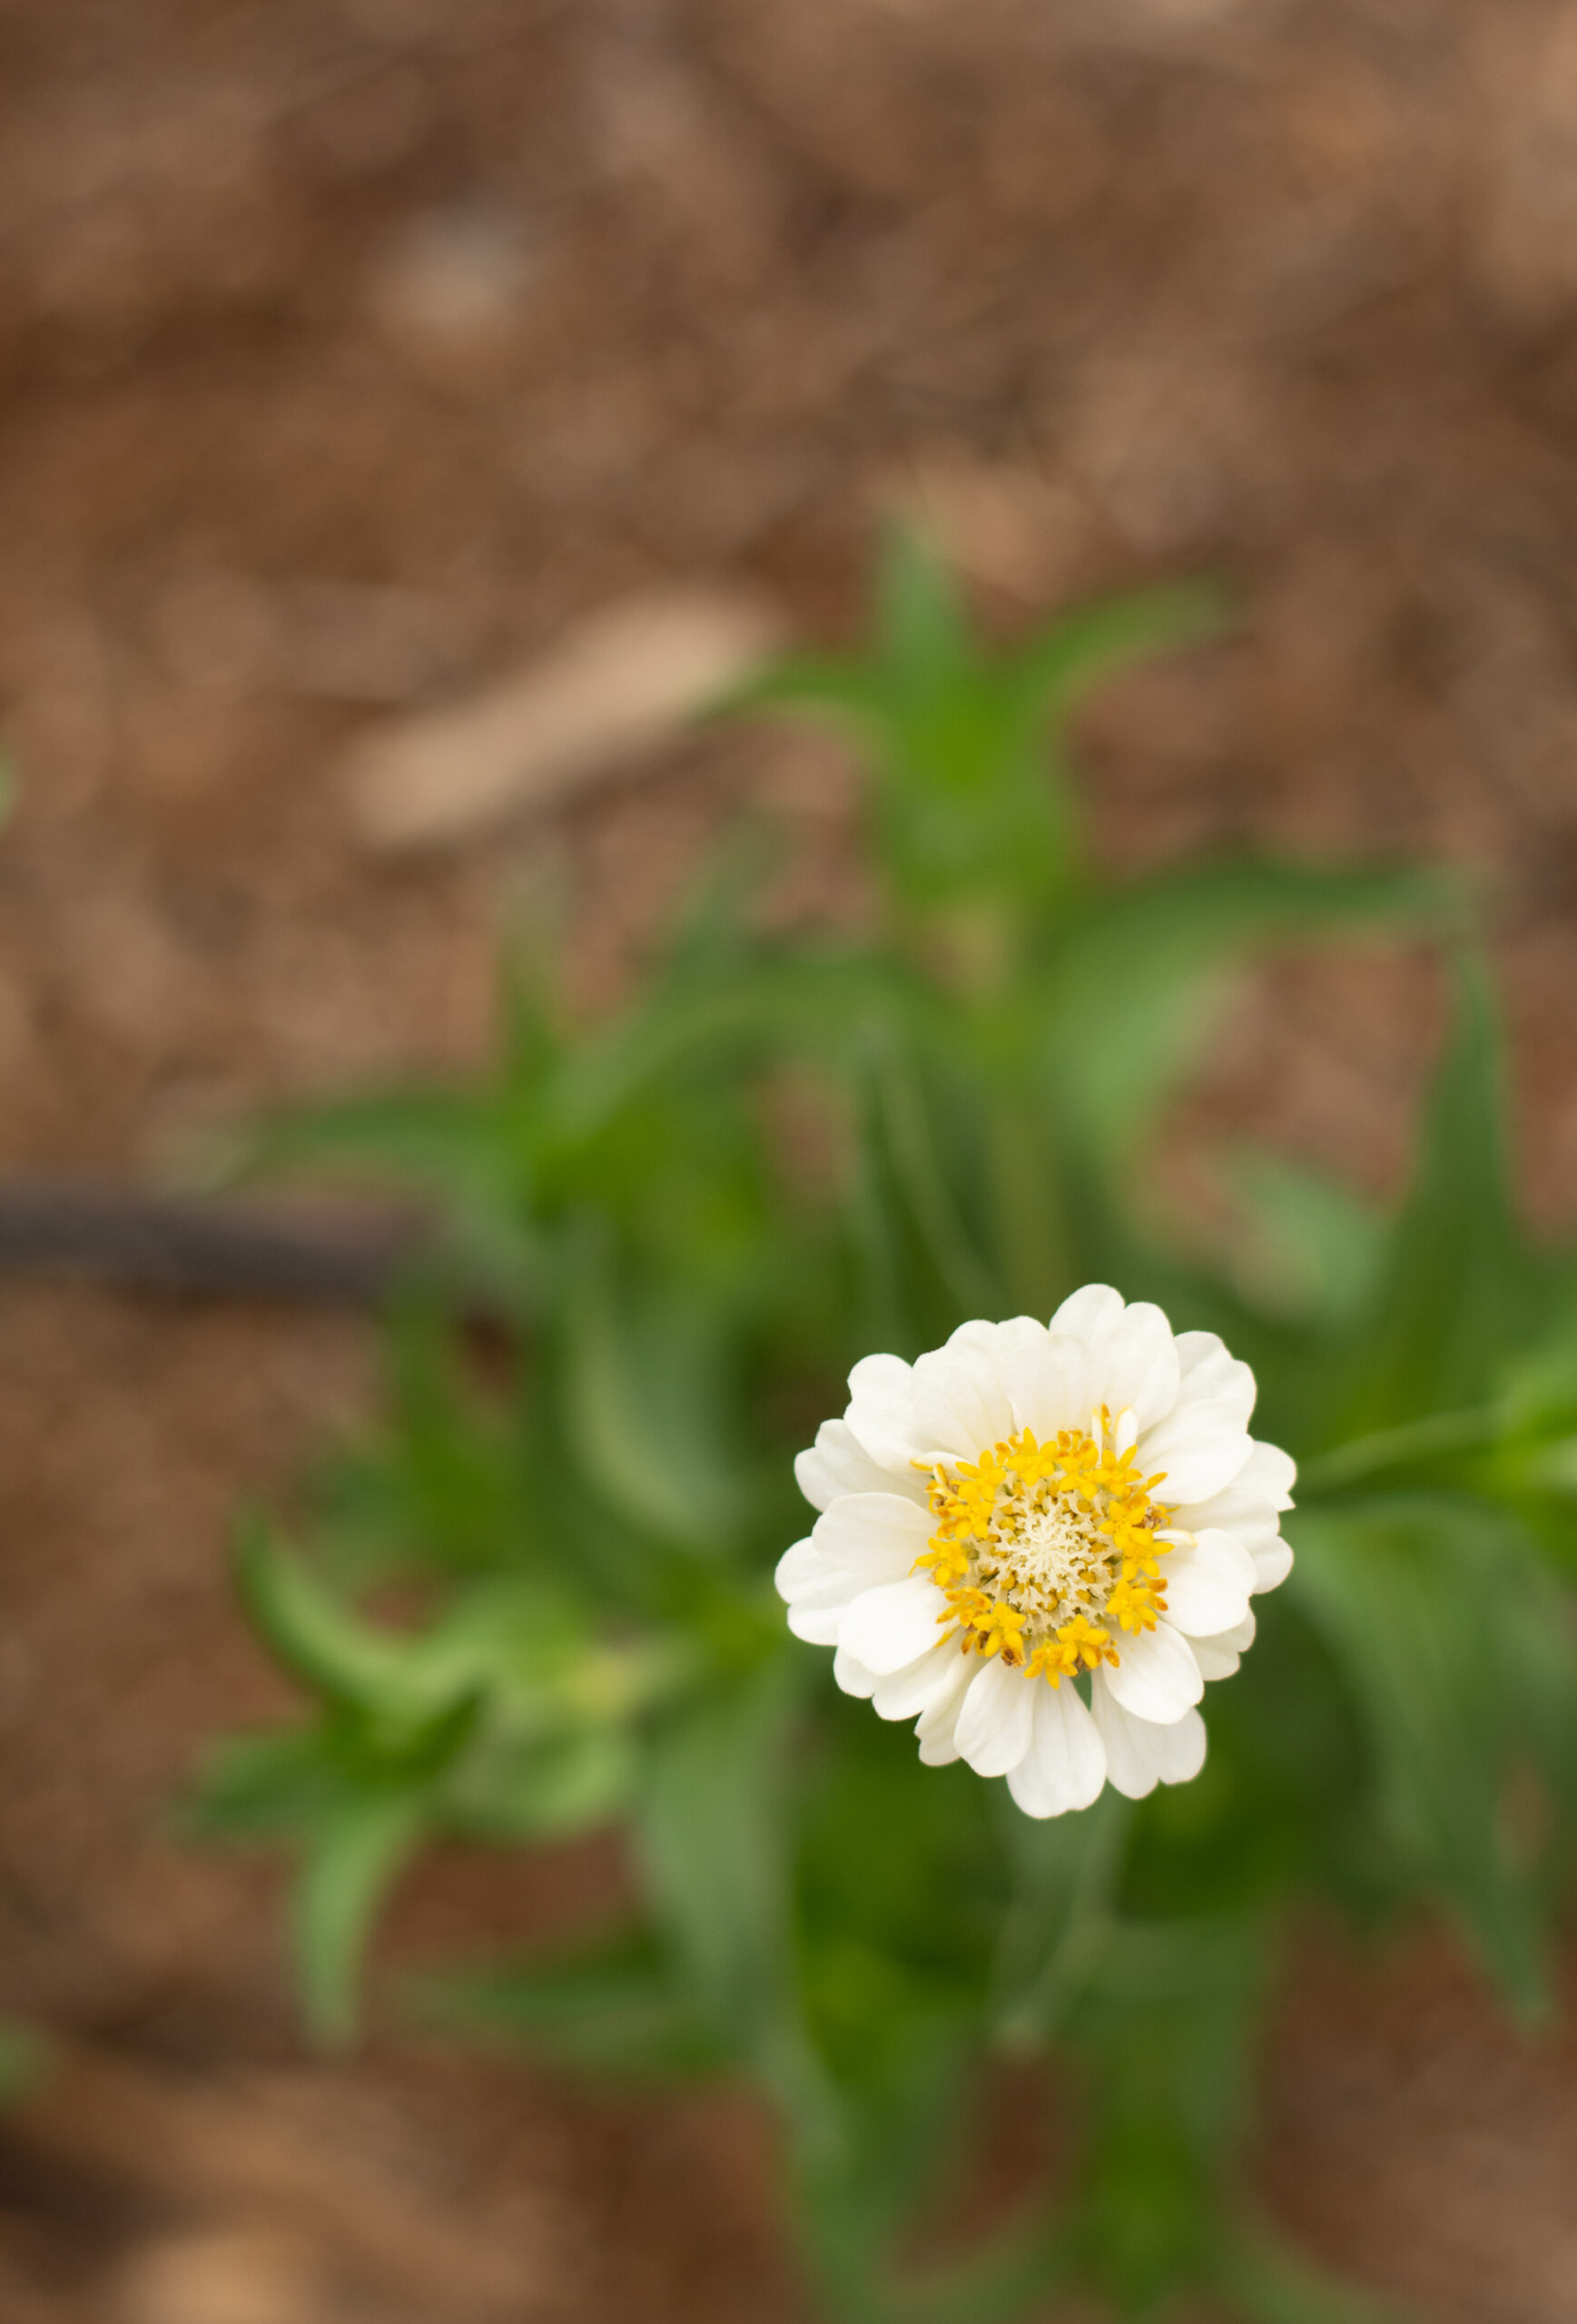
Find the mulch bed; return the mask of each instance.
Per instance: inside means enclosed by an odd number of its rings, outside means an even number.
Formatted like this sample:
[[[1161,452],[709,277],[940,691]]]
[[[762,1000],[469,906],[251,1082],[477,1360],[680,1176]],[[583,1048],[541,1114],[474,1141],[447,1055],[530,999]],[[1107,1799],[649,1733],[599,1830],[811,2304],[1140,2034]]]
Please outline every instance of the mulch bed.
[[[1236,584],[1244,621],[1228,643],[1115,687],[1084,734],[1099,832],[1113,861],[1240,842],[1448,859],[1482,881],[1509,1001],[1525,1184],[1539,1218],[1564,1223],[1577,1148],[1577,23],[1546,0],[5,0],[0,34],[0,716],[21,800],[0,842],[0,1167],[40,1179],[163,1182],[261,1104],[400,1072],[462,1070],[487,1052],[499,918],[557,912],[586,999],[616,991],[710,837],[744,800],[766,799],[802,848],[787,910],[836,905],[847,860],[848,771],[823,748],[715,734],[486,842],[396,862],[358,842],[335,768],[369,725],[491,680],[610,596],[662,582],[736,578],[770,592],[805,633],[853,634],[877,512],[918,507],[950,537],[994,627],[1089,590],[1205,570]],[[0,2141],[0,2301],[19,2324],[312,2324],[312,2319],[796,2316],[773,2206],[767,2133],[734,2101],[616,2096],[417,2044],[387,1996],[369,2055],[332,2066],[305,2057],[288,2003],[271,1869],[182,1846],[169,1807],[208,1738],[283,1701],[229,1604],[221,1551],[239,1498],[288,1492],[311,1450],[374,1394],[368,1331],[353,1315],[17,1281],[1,1285],[0,2004],[54,2034],[59,2065]],[[1462,2324],[1558,2324],[1577,2297],[1569,2190],[1577,2109],[1571,2049],[1509,2045],[1459,1968],[1424,1937],[1378,1964],[1313,1937],[1273,2063],[1266,2185],[1312,2250]],[[1238,994],[1195,1121],[1251,1128],[1378,1189],[1395,1185],[1441,1004],[1426,966],[1382,951],[1278,967]],[[617,1890],[618,1865],[594,1849],[540,1863],[428,1866],[400,1906],[389,1964],[547,1934]]]

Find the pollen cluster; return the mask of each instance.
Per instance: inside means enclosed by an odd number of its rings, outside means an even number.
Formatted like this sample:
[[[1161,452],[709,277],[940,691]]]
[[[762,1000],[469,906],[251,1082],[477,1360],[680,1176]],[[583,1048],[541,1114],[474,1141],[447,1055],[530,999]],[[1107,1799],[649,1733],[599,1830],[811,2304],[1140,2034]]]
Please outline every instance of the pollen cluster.
[[[1117,1452],[1105,1408],[1092,1415],[1091,1433],[1067,1430],[1042,1443],[1027,1429],[968,1462],[922,1466],[938,1529],[914,1569],[928,1571],[946,1599],[942,1624],[958,1624],[961,1648],[1044,1677],[1053,1686],[1102,1662],[1119,1664],[1118,1636],[1153,1629],[1167,1605],[1158,1561],[1170,1546],[1156,1536],[1172,1512],[1151,1496],[1166,1476],[1139,1477],[1133,1448]]]

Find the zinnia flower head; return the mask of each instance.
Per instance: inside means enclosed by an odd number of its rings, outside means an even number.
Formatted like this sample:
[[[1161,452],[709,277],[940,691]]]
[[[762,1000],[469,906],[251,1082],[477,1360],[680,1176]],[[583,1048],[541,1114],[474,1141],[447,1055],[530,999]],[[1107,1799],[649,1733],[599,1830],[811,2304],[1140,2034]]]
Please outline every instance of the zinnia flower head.
[[[1050,1321],[970,1322],[912,1365],[882,1354],[855,1365],[845,1417],[827,1422],[795,1466],[802,1491],[821,1514],[811,1535],[784,1555],[775,1578],[798,1637],[835,1648],[835,1680],[890,1719],[915,1718],[922,1761],[937,1766],[961,1757],[981,1776],[1005,1775],[1020,1808],[1042,1818],[1091,1804],[1107,1780],[1132,1798],[1198,1774],[1207,1746],[1198,1704],[1207,1680],[1231,1675],[1255,1633],[1250,1597],[1285,1580],[1293,1558],[1278,1531],[1296,1472],[1287,1454],[1248,1435],[1255,1378],[1213,1333],[1174,1334],[1159,1308],[1090,1285],[1066,1300]]]

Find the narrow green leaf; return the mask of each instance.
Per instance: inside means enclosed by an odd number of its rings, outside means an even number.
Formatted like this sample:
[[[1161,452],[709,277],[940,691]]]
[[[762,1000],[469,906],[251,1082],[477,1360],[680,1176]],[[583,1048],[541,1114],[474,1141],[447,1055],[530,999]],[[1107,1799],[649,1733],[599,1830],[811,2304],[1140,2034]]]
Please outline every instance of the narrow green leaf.
[[[231,1738],[206,1756],[182,1812],[184,1827],[201,1837],[238,1841],[299,1834],[344,1801],[346,1773],[322,1726]]]
[[[1238,1291],[1263,1313],[1332,1330],[1351,1324],[1373,1302],[1387,1249],[1385,1223],[1376,1210],[1354,1191],[1320,1174],[1264,1150],[1240,1149],[1227,1158],[1221,1172],[1227,1196],[1234,1210],[1230,1271]]]
[[[338,2046],[352,2039],[357,2028],[360,1968],[373,1921],[399,1875],[416,1850],[424,1828],[425,1805],[419,1796],[372,1792],[323,1816],[309,1837],[292,1897],[293,1945],[308,2023],[317,2040]]]
[[[1047,970],[1040,1021],[1040,1069],[1046,1096],[1065,1135],[1099,1168],[1129,1160],[1202,1049],[1227,973],[1256,949],[1368,923],[1414,924],[1444,911],[1452,892],[1440,880],[1410,871],[1330,870],[1244,858],[1168,871],[1094,901],[1058,943]]]
[[[566,1254],[572,1272],[564,1304],[564,1399],[572,1438],[586,1473],[616,1509],[644,1531],[692,1550],[715,1550],[726,1544],[735,1515],[736,1490],[718,1431],[721,1381],[712,1373],[705,1315],[692,1297],[642,1301],[628,1281],[620,1279],[616,1245],[598,1221],[586,1217]]]
[[[927,1092],[909,1059],[886,1044],[873,1059],[873,1087],[894,1183],[906,1200],[922,1239],[945,1288],[962,1314],[993,1314],[1001,1301],[1001,1286],[993,1270],[981,1255],[963,1219],[944,1163]]]
[[[307,1687],[331,1702],[399,1721],[429,1720],[451,1711],[469,1689],[471,1672],[433,1665],[416,1644],[381,1634],[367,1626],[309,1572],[306,1567],[276,1546],[261,1521],[252,1518],[240,1528],[233,1559],[237,1585],[249,1618],[285,1667]]]
[[[1329,2278],[1293,2250],[1269,2224],[1237,2212],[1224,2222],[1208,2271],[1208,2289],[1225,2304],[1227,2313],[1249,2324],[1407,2324],[1404,2311]]]
[[[793,1662],[783,1657],[724,1691],[720,1689],[670,1718],[654,1737],[636,1824],[636,1850],[647,1887],[700,2011],[734,2056],[750,2063],[784,2110],[798,2144],[806,2154],[830,2152],[838,2142],[837,2104],[802,2026],[792,1957],[788,1845],[784,1793],[790,1746]]]
[[[1065,2025],[1080,1995],[1091,1987],[1115,1925],[1117,1893],[1131,1826],[1131,1809],[1121,1797],[1109,1789],[1089,1812],[1045,1822],[1035,1822],[1013,1809],[1004,1814],[1005,1835],[1014,1871],[1013,1896],[1002,1922],[994,1967],[993,2014],[1000,2041],[1010,2050],[1035,2051]]]
[[[1216,2249],[1221,2203],[1247,2122],[1252,2085],[1253,2043],[1268,1972],[1267,1932],[1256,1915],[1118,1923],[1108,1933],[1096,1973],[1068,2028],[1068,2045],[1081,2065],[1084,2150],[1079,2161],[1075,2245],[1087,2276],[1104,2287],[1123,2313],[1148,2314],[1167,2294],[1205,2278]]]
[[[0,2020],[0,2106],[7,2106],[28,2095],[48,2067],[48,2045],[44,2038],[29,2028],[11,2020]]]
[[[555,1959],[526,1962],[429,1981],[423,1990],[425,2012],[439,2024],[469,2034],[509,2039],[550,2060],[595,2074],[664,2079],[719,2072],[727,2054],[666,1956],[646,1936],[632,1932],[612,1944]]]
[[[411,1088],[377,1091],[279,1112],[253,1127],[230,1157],[232,1175],[326,1168],[441,1188],[491,1183],[497,1172],[497,1116],[488,1098],[473,1091]]]
[[[1286,1525],[1297,1555],[1289,1588],[1334,1649],[1370,1735],[1376,1779],[1373,1808],[1403,1883],[1424,1886],[1453,1910],[1513,2005],[1529,2016],[1546,2007],[1551,1856],[1570,1827],[1572,1770],[1577,1759],[1577,1670],[1567,1610],[1539,1556],[1507,1513],[1462,1496],[1381,1500],[1345,1510],[1301,1510]],[[1530,1785],[1535,1798],[1531,1824],[1516,1802]]]
[[[1368,1432],[1486,1403],[1497,1388],[1513,1339],[1537,1317],[1538,1305],[1516,1216],[1506,1137],[1506,1105],[1500,1031],[1485,974],[1479,964],[1464,959],[1455,972],[1455,1022],[1424,1113],[1412,1190],[1397,1222],[1365,1337],[1365,1353],[1346,1415],[1348,1428]]]
[[[1007,659],[1008,679],[1021,714],[1040,720],[1065,716],[1084,694],[1127,665],[1220,635],[1232,615],[1231,600],[1220,587],[1207,581],[1124,594],[1065,612]]]

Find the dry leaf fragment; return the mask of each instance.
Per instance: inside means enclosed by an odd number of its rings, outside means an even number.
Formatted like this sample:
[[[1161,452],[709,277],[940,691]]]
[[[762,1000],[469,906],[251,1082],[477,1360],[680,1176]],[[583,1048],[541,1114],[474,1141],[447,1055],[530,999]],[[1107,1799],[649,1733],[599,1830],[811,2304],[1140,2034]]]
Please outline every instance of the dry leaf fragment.
[[[754,596],[734,590],[669,589],[616,601],[574,626],[549,652],[517,675],[459,702],[382,727],[358,743],[345,762],[343,776],[356,828],[369,845],[389,850],[458,845],[520,811],[554,804],[604,776],[629,767],[665,743],[706,702],[755,665],[777,639],[778,625],[771,608]]]

